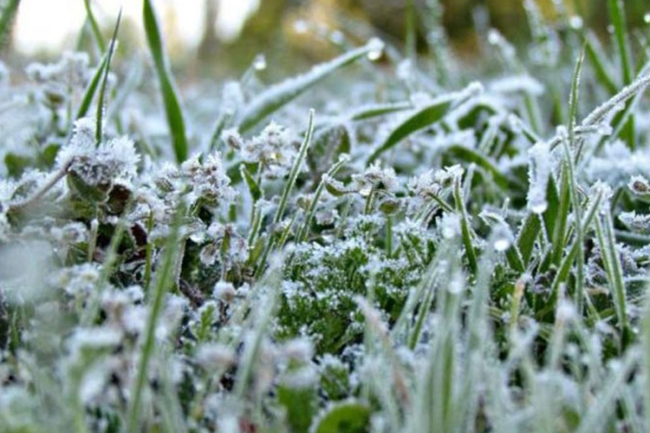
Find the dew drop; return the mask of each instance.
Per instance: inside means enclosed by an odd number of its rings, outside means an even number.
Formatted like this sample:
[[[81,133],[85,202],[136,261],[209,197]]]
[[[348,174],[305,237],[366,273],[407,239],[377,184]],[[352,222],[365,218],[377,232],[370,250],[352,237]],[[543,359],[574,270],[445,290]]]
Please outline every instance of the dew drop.
[[[546,211],[548,207],[548,203],[544,200],[539,200],[541,201],[536,201],[531,203],[530,205],[530,209],[533,213],[540,214]]]
[[[645,23],[650,24],[650,13],[646,13],[643,18]]]
[[[495,250],[501,252],[505,251],[510,247],[511,243],[509,239],[505,238],[500,238],[496,240],[495,240],[493,245]]]
[[[372,38],[368,43],[369,52],[368,52],[367,56],[369,60],[374,61],[379,60],[382,56],[385,45],[383,41],[377,38]]]
[[[335,30],[330,34],[329,39],[330,41],[336,45],[341,45],[345,42],[345,38],[344,34],[340,31],[339,30]]]
[[[600,135],[604,136],[608,136],[612,134],[613,133],[613,129],[610,124],[604,123],[600,123],[597,127],[597,133]]]
[[[572,16],[569,20],[569,24],[572,29],[577,30],[582,29],[584,24],[583,19],[579,16]]]
[[[253,62],[253,66],[255,70],[259,71],[263,71],[267,68],[267,64],[266,57],[262,54],[258,54],[255,58]]]
[[[301,34],[307,33],[308,29],[308,23],[304,20],[296,20],[293,24],[293,28],[296,33]]]
[[[359,190],[359,194],[364,197],[368,197],[372,191],[372,186],[370,185],[366,185]]]

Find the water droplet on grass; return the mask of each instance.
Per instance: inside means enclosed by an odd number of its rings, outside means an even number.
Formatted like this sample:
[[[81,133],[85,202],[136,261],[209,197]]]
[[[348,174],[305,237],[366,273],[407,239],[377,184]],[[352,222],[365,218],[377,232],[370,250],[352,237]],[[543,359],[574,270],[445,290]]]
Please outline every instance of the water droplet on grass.
[[[260,54],[255,57],[253,64],[254,69],[258,71],[261,71],[266,69],[267,67],[267,63],[266,58],[264,55]]]
[[[293,28],[295,32],[299,34],[303,34],[307,32],[309,27],[307,22],[304,20],[296,20],[293,24]]]
[[[579,16],[572,16],[569,20],[569,24],[572,29],[577,30],[582,29],[584,24],[583,19]]]
[[[367,56],[369,60],[374,61],[379,60],[382,56],[385,45],[381,39],[377,38],[372,38],[368,43],[368,47],[370,50]]]

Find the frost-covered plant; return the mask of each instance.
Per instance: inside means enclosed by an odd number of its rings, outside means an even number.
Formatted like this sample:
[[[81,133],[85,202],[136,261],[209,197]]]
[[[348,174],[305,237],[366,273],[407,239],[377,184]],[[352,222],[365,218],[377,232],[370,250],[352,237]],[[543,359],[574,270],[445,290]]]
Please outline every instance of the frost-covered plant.
[[[650,75],[636,64],[650,48],[641,33],[627,29],[620,0],[609,1],[616,47],[609,51],[561,1],[552,2],[553,14],[543,14],[535,1],[524,1],[532,37],[524,50],[497,31],[481,28],[481,67],[468,68],[453,56],[441,23],[440,1],[412,2],[426,9],[427,41],[433,56],[401,58],[399,50],[374,40],[298,76],[265,87],[254,66],[241,80],[224,83],[216,102],[207,97],[213,87],[184,88],[185,109],[171,78],[151,2],[145,0],[144,17],[159,88],[137,76],[126,77],[107,53],[96,65],[92,55],[66,53],[58,62],[27,67],[28,80],[16,80],[21,71],[0,67],[0,151],[4,161],[0,183],[0,431],[333,432],[552,432],[647,431],[650,424],[649,363],[650,315],[645,298],[650,239],[647,102],[642,95]],[[352,73],[341,68],[361,61],[368,64]],[[158,97],[162,98],[167,124],[161,122]],[[320,82],[334,73],[340,77],[335,83]],[[384,59],[382,69],[367,62]]]

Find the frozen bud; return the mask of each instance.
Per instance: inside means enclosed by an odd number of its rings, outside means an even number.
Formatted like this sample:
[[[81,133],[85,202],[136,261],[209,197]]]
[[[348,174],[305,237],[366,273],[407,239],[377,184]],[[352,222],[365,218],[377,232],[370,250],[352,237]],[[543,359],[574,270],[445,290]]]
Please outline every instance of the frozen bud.
[[[399,210],[401,206],[401,200],[393,196],[385,196],[380,199],[379,204],[379,210],[385,214],[389,215],[393,214]]]
[[[283,351],[284,355],[291,360],[302,362],[308,362],[313,358],[314,352],[313,345],[311,341],[305,338],[299,338],[288,341],[284,344]]]
[[[217,258],[219,251],[218,245],[214,242],[210,242],[201,249],[199,256],[201,263],[207,266],[210,266],[214,264]]]
[[[645,177],[639,175],[632,178],[627,187],[636,195],[641,196],[646,196],[650,195],[650,185]]]
[[[208,370],[212,370],[228,368],[236,363],[236,358],[234,350],[232,348],[222,344],[214,343],[210,344],[205,344],[200,346],[197,351],[196,358],[199,365]]]
[[[244,140],[241,136],[236,128],[230,128],[232,129],[227,129],[223,131],[221,138],[227,145],[233,149],[238,150],[242,148],[244,144]]]
[[[233,284],[228,282],[220,281],[215,284],[214,288],[213,293],[214,298],[223,301],[227,303],[231,302],[236,296],[236,291]]]

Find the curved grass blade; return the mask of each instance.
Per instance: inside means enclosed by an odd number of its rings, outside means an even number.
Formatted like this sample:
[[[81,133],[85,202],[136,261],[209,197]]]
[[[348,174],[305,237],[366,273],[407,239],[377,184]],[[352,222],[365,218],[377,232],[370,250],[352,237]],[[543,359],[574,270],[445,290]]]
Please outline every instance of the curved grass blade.
[[[0,49],[4,44],[5,40],[10,31],[20,3],[20,0],[9,0],[0,12]]]
[[[241,115],[238,121],[240,131],[244,132],[251,129],[264,119],[287,104],[314,85],[321,81],[337,70],[383,47],[382,43],[377,40],[371,40],[367,45],[344,54],[331,61],[318,65],[305,74],[294,77],[272,86],[251,101]]]
[[[90,0],[84,0],[84,4],[87,16],[87,19],[89,23],[96,43],[100,53],[106,52],[106,44],[101,33],[101,31],[95,16],[90,5]]]
[[[161,93],[164,105],[167,121],[172,139],[173,149],[177,162],[180,163],[186,160],[188,156],[188,145],[185,128],[185,123],[182,110],[172,77],[168,67],[168,63],[163,48],[160,30],[151,1],[152,0],[144,0],[143,5],[143,18],[148,45],[153,59],[156,72],[159,80]]]
[[[96,127],[96,143],[97,147],[101,143],[103,136],[103,127],[104,103],[111,61],[115,50],[117,34],[119,29],[122,15],[122,9],[120,9],[109,48],[106,58],[106,63],[103,72],[103,77],[99,93],[99,99],[97,104]]]
[[[487,172],[491,174],[496,184],[503,189],[507,189],[510,182],[507,176],[502,173],[490,159],[474,150],[464,146],[459,145],[449,146],[448,152],[454,155],[454,156],[467,162],[473,163],[482,168]]]
[[[393,130],[388,137],[370,156],[365,163],[369,165],[384,153],[392,148],[403,139],[416,132],[432,125],[443,119],[451,110],[477,93],[478,89],[476,85],[471,85],[463,91],[446,95],[436,98],[429,104],[422,108],[417,110],[410,116]]]
[[[106,67],[108,60],[108,52],[102,59],[97,68],[94,74],[85,91],[80,105],[77,111],[76,120],[86,116],[96,92],[99,85],[100,81],[104,75],[104,71]]]
[[[349,119],[353,121],[360,121],[369,119],[400,111],[406,110],[412,108],[412,104],[408,102],[400,102],[398,103],[372,104],[358,108],[348,115]]]

